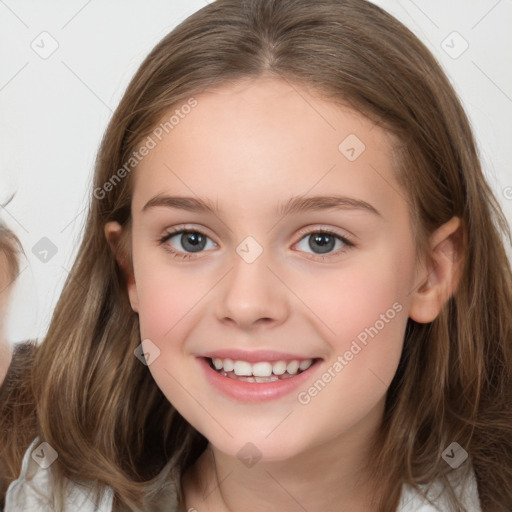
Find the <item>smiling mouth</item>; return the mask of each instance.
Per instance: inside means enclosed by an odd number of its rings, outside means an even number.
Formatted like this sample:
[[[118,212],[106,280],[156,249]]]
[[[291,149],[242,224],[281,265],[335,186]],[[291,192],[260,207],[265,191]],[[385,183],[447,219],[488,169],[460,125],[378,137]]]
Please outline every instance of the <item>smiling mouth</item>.
[[[256,383],[266,383],[289,379],[301,374],[308,370],[320,360],[319,358],[299,360],[296,359],[288,361],[283,360],[271,362],[269,361],[264,361],[253,363],[238,360],[214,358],[205,358],[209,363],[211,369],[223,376],[238,381]]]

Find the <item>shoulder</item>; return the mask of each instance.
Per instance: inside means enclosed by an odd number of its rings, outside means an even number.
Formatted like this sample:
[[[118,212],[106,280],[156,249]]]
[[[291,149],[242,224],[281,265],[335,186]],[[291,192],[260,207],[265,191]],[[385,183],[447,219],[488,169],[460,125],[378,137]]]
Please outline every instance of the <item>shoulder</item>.
[[[36,438],[25,452],[19,477],[8,486],[5,501],[5,512],[17,512],[21,510],[25,512],[54,512],[56,503],[53,491],[53,478],[51,470],[51,464],[58,455],[50,446]],[[105,491],[99,502],[93,499],[90,489],[70,481],[66,482],[64,503],[66,512],[95,512],[99,509],[103,512],[108,512],[112,511],[113,491],[109,488]]]
[[[404,485],[399,505],[397,512],[443,512],[447,510],[451,510],[447,496],[448,491],[442,482],[437,481],[430,485],[420,485],[422,492],[426,494],[432,503],[427,500],[424,495],[409,485]],[[482,512],[479,499],[477,484],[473,468],[470,465],[468,468],[462,467],[457,470],[450,472],[447,476],[449,483],[455,494],[464,506],[467,512]]]

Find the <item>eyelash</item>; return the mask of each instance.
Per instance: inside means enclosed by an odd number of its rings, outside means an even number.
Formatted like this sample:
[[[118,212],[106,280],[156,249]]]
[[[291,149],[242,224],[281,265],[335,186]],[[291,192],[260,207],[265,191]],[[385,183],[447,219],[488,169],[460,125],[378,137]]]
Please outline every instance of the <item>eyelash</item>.
[[[301,229],[299,232],[301,237],[297,243],[298,243],[306,236],[314,234],[326,234],[334,237],[343,242],[345,247],[337,251],[324,256],[317,254],[309,253],[314,257],[310,258],[317,261],[324,261],[334,256],[337,256],[356,246],[350,239],[335,232],[329,229],[319,228],[320,229],[313,230]],[[207,238],[211,238],[205,233],[198,229],[192,229],[178,228],[164,234],[158,241],[173,258],[184,260],[188,260],[194,257],[195,253],[188,253],[178,252],[166,243],[169,239],[178,234],[187,233],[197,233]]]

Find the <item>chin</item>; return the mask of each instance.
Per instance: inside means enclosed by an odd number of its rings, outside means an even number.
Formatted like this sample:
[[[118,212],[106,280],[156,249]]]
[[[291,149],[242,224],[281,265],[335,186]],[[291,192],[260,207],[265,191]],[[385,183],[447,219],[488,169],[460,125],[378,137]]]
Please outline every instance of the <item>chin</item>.
[[[209,440],[211,445],[221,452],[228,456],[239,460],[243,463],[249,466],[255,462],[279,462],[292,459],[313,448],[314,442],[308,443],[306,439],[295,439],[291,433],[285,429],[281,432],[274,432],[269,435],[269,431],[267,428],[264,433],[260,430],[246,428],[230,429],[229,425],[225,425],[227,429],[233,437],[230,436],[223,431],[221,435],[218,431],[214,433],[206,431],[201,433]]]

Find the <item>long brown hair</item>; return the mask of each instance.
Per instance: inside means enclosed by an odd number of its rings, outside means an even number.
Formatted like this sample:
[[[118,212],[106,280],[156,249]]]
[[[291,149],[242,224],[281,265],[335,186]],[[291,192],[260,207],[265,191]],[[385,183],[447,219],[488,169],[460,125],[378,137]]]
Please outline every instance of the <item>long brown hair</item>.
[[[434,321],[423,325],[409,319],[400,366],[389,388],[381,431],[375,442],[373,469],[383,495],[375,510],[390,512],[396,510],[403,483],[415,485],[445,478],[449,468],[440,455],[454,440],[469,453],[484,512],[512,511],[512,278],[502,236],[510,240],[510,231],[499,206],[483,175],[470,125],[451,84],[429,51],[409,30],[382,9],[364,0],[218,0],[196,12],[171,32],[151,52],[135,74],[111,120],[99,150],[84,237],[54,313],[47,336],[37,353],[29,376],[38,418],[37,428],[20,422],[8,433],[0,417],[2,452],[9,454],[6,479],[15,479],[22,451],[36,434],[57,450],[56,475],[78,481],[85,479],[113,488],[118,506],[137,511],[148,505],[173,470],[182,473],[205,448],[208,441],[182,418],[159,390],[148,370],[132,353],[140,342],[138,318],[129,305],[124,278],[104,236],[104,224],[114,219],[126,227],[125,258],[130,261],[130,211],[133,171],[119,172],[165,114],[210,87],[269,74],[298,85],[304,85],[334,102],[348,104],[396,136],[396,174],[408,195],[419,249],[425,250],[427,236],[453,216],[462,218],[464,247],[460,285]]]

